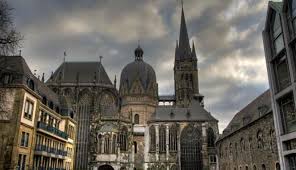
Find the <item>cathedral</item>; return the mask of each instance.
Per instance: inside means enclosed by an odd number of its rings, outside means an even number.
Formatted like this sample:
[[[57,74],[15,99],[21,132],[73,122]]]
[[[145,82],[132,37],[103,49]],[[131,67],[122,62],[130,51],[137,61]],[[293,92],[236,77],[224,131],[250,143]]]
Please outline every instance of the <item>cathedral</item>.
[[[163,96],[158,94],[158,86],[156,74],[152,66],[145,62],[144,50],[139,46],[134,51],[134,60],[123,68],[120,78],[119,90],[116,89],[117,80],[111,81],[101,62],[63,62],[51,76],[46,83],[55,93],[65,96],[66,101],[75,111],[75,119],[77,123],[77,137],[75,169],[80,170],[90,169],[99,170],[145,170],[149,169],[174,170],[180,169],[185,170],[193,170],[216,169],[216,150],[214,144],[218,134],[218,122],[204,107],[203,96],[199,90],[197,59],[194,44],[190,45],[183,8],[182,8],[179,40],[175,49],[174,78],[175,94]]]

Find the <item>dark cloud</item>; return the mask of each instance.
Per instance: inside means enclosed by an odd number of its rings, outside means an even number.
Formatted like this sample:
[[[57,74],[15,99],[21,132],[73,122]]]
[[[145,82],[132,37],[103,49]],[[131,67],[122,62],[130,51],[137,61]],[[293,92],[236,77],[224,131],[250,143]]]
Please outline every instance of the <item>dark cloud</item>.
[[[47,76],[63,62],[63,51],[67,51],[67,60],[80,61],[97,61],[100,55],[104,56],[103,64],[112,81],[115,75],[119,78],[122,68],[134,59],[133,51],[139,41],[145,52],[144,60],[155,68],[159,85],[159,93],[164,94],[172,94],[174,86],[173,79],[174,48],[179,35],[180,9],[180,2],[168,0],[74,0],[49,0],[45,1],[35,0],[8,0],[14,10],[16,28],[25,35],[25,42],[23,46],[23,54],[32,69],[37,69],[38,74],[45,72]],[[220,130],[225,127],[235,113],[247,104],[258,95],[268,88],[264,57],[261,36],[266,13],[267,1],[249,0],[225,0],[221,1],[213,0],[187,0],[184,7],[190,39],[195,41],[199,59],[200,79],[201,92],[205,95],[206,106],[220,121]]]

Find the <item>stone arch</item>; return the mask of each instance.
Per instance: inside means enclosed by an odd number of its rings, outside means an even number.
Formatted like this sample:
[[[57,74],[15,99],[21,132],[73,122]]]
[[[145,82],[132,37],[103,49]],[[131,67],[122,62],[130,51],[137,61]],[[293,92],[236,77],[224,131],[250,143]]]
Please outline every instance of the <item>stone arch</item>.
[[[162,125],[159,127],[159,152],[164,153],[166,152],[166,126]]]
[[[202,155],[201,151],[202,147],[202,134],[200,129],[195,127],[192,125],[187,125],[183,130],[181,134],[181,142],[180,140],[181,146],[181,169],[184,170],[202,170],[203,168]]]
[[[107,164],[99,166],[98,170],[114,170],[114,168],[110,165]]]
[[[106,90],[102,92],[99,97],[99,104],[100,112],[104,115],[109,115],[114,113],[116,109],[115,110],[116,106],[116,100],[114,94]]]

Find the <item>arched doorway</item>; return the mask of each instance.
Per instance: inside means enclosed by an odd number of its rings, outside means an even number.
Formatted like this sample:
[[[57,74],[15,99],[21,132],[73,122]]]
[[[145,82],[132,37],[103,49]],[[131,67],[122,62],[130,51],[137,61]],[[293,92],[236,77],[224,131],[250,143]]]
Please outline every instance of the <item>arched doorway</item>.
[[[108,165],[103,165],[99,167],[98,170],[114,170],[112,166]]]
[[[201,151],[202,147],[201,145],[202,141],[201,129],[197,128],[192,125],[188,125],[188,126],[184,128],[181,134],[181,142],[180,140],[181,148],[181,169],[184,170],[203,170],[202,157]]]

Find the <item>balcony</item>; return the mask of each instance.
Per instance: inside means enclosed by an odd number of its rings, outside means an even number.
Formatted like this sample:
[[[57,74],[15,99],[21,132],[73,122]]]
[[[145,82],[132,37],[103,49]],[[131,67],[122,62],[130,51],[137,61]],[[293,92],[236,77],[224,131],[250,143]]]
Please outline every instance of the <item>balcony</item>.
[[[61,150],[57,150],[59,149],[49,147],[44,145],[36,145],[35,150],[36,151],[41,151],[57,155],[63,156],[67,156],[67,151]]]
[[[51,133],[52,133],[58,136],[67,140],[68,138],[68,134],[62,131],[61,131],[58,129],[54,127],[50,126],[43,122],[38,122],[37,124],[37,128],[39,128]]]

